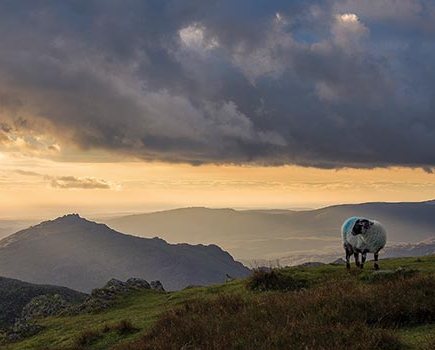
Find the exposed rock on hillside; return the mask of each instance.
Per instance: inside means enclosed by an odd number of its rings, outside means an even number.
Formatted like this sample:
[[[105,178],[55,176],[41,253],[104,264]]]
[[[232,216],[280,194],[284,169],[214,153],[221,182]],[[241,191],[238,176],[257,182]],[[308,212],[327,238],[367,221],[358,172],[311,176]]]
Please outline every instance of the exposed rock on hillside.
[[[115,304],[118,298],[119,297],[133,291],[152,289],[160,292],[164,292],[164,288],[160,281],[153,281],[150,283],[143,279],[137,278],[130,278],[125,282],[115,279],[110,280],[101,288],[94,289],[86,300],[82,304],[78,305],[67,311],[67,313],[82,313],[99,312],[104,310]]]
[[[21,313],[21,321],[29,321],[33,320],[37,318],[57,315],[64,311],[67,308],[71,306],[71,304],[65,301],[65,300],[62,296],[58,294],[52,295],[43,295],[33,298],[23,309]]]
[[[86,298],[86,294],[82,293],[63,287],[48,285],[43,285],[33,284],[14,279],[0,277],[0,329],[4,329],[13,326],[17,319],[24,317],[40,315],[48,315],[57,310],[60,304],[66,303],[70,304],[82,302]]]

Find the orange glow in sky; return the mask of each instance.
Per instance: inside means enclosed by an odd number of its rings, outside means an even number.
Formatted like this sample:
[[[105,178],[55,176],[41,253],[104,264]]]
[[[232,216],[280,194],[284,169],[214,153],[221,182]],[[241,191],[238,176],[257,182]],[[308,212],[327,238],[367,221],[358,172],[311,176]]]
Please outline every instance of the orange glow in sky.
[[[0,153],[0,218],[48,218],[68,212],[78,212],[84,215],[108,215],[118,213],[143,212],[180,207],[194,206],[248,208],[310,208],[342,203],[351,203],[371,201],[419,201],[435,198],[435,176],[421,169],[399,168],[355,169],[330,170],[292,166],[270,167],[228,165],[224,166],[212,165],[194,166],[182,164],[139,162],[62,162],[14,153]]]

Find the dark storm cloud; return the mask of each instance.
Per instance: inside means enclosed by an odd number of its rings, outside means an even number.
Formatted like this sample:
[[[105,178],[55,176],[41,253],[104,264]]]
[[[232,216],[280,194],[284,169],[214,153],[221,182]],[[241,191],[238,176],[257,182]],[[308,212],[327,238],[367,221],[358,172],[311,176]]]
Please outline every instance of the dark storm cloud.
[[[435,68],[435,5],[432,1],[412,0],[378,2],[369,0],[317,1],[197,0],[87,1],[1,1],[0,6],[0,119],[0,133],[6,134],[12,128],[37,133],[50,133],[62,141],[76,144],[84,149],[104,149],[145,159],[193,163],[254,163],[270,165],[291,164],[331,168],[339,167],[418,166],[430,169],[435,165]]]

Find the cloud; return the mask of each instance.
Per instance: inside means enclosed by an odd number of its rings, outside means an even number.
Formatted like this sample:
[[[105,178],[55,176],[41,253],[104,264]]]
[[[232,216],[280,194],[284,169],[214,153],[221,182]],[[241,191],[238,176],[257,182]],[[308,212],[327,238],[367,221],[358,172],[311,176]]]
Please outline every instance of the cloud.
[[[72,176],[62,176],[60,177],[46,177],[46,179],[50,181],[50,186],[54,188],[69,189],[111,189],[111,185],[107,182],[103,180],[99,179],[91,178],[79,178]]]
[[[14,172],[20,175],[29,176],[33,176],[37,177],[44,176],[39,173],[32,171],[30,171],[18,169],[16,170],[14,170]]]
[[[37,172],[20,169],[14,169],[13,172],[22,176],[37,177],[42,179],[47,182],[52,188],[67,189],[119,189],[120,186],[105,180],[92,177],[86,177],[64,176],[54,176],[42,174]]]
[[[101,151],[139,159],[198,164],[215,163],[280,165],[291,164],[329,168],[351,167],[402,166],[429,168],[435,167],[435,126],[433,115],[435,96],[435,75],[431,62],[435,61],[435,7],[431,1],[419,0],[393,1],[310,1],[201,1],[193,0],[131,1],[127,2],[87,0],[70,2],[46,1],[1,2],[0,7],[0,34],[2,45],[0,60],[0,148],[63,160],[74,158],[69,151],[85,155]],[[64,180],[65,186],[78,182]]]
[[[344,13],[342,14],[337,14],[332,28],[332,32],[334,36],[334,40],[336,44],[346,50],[354,50],[359,48],[359,43],[361,39],[368,36],[369,31],[367,27],[363,24],[361,22],[357,15],[353,13]]]

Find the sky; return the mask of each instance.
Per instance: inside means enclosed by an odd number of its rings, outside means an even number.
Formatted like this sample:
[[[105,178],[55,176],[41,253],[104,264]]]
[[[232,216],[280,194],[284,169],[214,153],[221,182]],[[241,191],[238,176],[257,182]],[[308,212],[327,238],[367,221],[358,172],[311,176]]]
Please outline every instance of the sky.
[[[435,68],[435,2],[428,0],[325,0],[321,1],[259,0],[128,0],[24,1],[2,0],[0,6],[0,218],[49,217],[73,211],[88,215],[149,211],[189,206],[252,208],[310,208],[333,204],[372,201],[415,201],[435,198]]]

